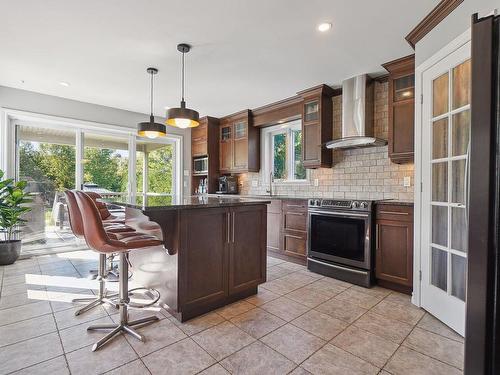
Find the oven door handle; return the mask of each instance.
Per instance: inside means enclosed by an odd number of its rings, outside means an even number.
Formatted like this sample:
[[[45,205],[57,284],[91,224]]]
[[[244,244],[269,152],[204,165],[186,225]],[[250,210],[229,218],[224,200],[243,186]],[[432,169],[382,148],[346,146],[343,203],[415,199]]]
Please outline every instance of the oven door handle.
[[[348,218],[353,217],[368,218],[370,214],[354,213],[327,212],[323,211],[309,211],[309,215],[315,215],[320,216],[325,215],[330,216],[343,217]]]

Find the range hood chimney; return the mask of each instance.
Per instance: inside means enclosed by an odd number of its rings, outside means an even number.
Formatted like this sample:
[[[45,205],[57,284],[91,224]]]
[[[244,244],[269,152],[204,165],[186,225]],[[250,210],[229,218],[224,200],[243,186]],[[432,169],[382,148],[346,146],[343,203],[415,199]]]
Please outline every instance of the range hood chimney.
[[[333,140],[326,143],[326,147],[330,149],[339,149],[382,146],[387,144],[387,141],[374,137],[374,82],[365,74],[342,81],[342,138]]]

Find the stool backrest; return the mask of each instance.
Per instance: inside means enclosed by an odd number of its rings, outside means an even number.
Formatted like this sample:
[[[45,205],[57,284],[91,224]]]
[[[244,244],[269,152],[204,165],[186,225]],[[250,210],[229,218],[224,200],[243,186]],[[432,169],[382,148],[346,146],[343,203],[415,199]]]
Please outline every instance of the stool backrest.
[[[111,215],[111,213],[108,209],[105,203],[98,201],[98,199],[102,199],[101,195],[95,192],[92,192],[88,191],[90,192],[85,192],[94,202],[99,211],[101,218],[104,220],[108,219]]]
[[[67,189],[64,193],[66,200],[68,211],[70,226],[72,230],[73,234],[79,238],[84,238],[84,229],[83,224],[82,215],[78,206],[74,192]]]
[[[109,238],[105,231],[99,211],[92,198],[84,192],[80,191],[76,191],[75,194],[82,215],[85,239],[89,247],[90,247],[97,251],[106,253],[119,251],[123,249],[124,247],[120,241],[113,240]]]

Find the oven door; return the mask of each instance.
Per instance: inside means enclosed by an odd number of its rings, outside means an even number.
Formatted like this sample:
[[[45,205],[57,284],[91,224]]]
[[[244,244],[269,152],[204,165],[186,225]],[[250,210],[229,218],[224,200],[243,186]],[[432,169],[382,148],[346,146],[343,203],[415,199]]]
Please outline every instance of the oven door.
[[[309,219],[308,256],[314,258],[352,266],[364,269],[371,269],[371,213],[331,211],[309,210]]]

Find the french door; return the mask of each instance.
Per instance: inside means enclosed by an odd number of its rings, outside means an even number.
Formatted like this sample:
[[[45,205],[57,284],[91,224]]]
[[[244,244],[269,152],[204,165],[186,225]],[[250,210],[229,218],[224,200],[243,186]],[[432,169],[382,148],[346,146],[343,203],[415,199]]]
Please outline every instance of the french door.
[[[460,334],[464,335],[465,321],[468,215],[469,165],[470,137],[470,89],[471,85],[470,52],[470,42],[467,42],[423,72],[422,79],[423,102],[422,107],[422,200],[421,263],[421,306]]]

